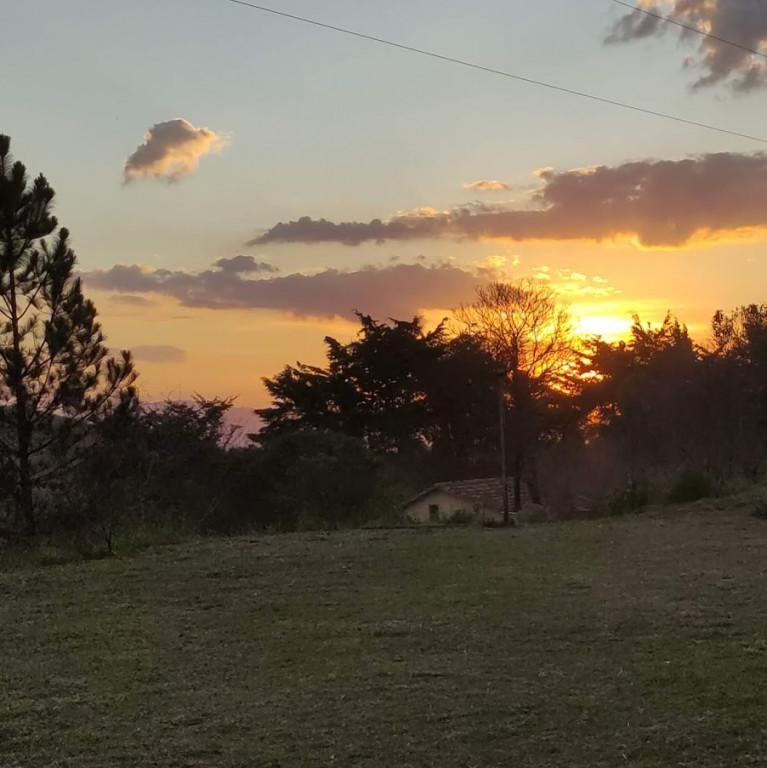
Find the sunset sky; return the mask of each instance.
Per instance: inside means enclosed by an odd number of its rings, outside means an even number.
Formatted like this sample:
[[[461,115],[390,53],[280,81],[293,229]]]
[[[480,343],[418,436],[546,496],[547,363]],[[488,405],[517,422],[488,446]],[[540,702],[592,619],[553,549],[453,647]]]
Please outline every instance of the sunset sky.
[[[267,404],[260,378],[294,362],[321,363],[324,335],[350,340],[354,308],[381,319],[422,313],[432,324],[471,296],[477,281],[535,275],[561,288],[582,328],[614,337],[627,329],[632,311],[654,323],[673,310],[702,342],[714,310],[767,299],[767,115],[767,59],[689,32],[608,0],[415,0],[263,0],[268,7],[455,58],[756,137],[741,138],[592,101],[280,17],[225,0],[23,0],[3,9],[1,132],[12,136],[12,152],[34,175],[43,171],[57,192],[56,216],[70,229],[88,294],[96,303],[111,347],[134,349],[144,399],[234,395],[246,408]],[[760,0],[671,0],[643,5],[751,49],[767,46],[767,4]]]

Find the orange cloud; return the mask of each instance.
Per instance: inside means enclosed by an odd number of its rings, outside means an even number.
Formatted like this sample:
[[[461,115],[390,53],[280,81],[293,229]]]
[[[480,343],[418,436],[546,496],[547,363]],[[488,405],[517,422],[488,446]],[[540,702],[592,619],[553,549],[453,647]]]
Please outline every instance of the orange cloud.
[[[155,124],[144,136],[144,141],[126,160],[124,166],[124,176],[125,182],[141,177],[159,178],[171,182],[176,181],[194,172],[203,156],[223,149],[228,142],[227,138],[207,128],[198,128],[186,120],[180,118]]]
[[[531,197],[531,207],[472,205],[446,210],[420,209],[418,215],[398,214],[386,220],[376,219],[369,222],[336,222],[306,216],[294,221],[276,224],[248,245],[333,242],[353,246],[366,242],[402,241],[448,237],[458,240],[547,241],[575,241],[612,242],[632,239],[642,248],[679,248],[707,241],[760,236],[767,230],[767,154],[716,153],[677,161],[648,160],[625,163],[616,167],[600,166],[558,172],[547,168],[537,172],[543,184]]]
[[[463,184],[463,187],[468,190],[486,192],[506,191],[511,189],[510,185],[500,180],[478,180],[473,182]]]

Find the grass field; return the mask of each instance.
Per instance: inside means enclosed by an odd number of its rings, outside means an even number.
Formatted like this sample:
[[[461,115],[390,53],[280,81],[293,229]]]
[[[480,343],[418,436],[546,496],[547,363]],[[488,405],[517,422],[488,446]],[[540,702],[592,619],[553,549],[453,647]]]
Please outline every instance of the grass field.
[[[767,523],[751,518],[746,507],[719,510],[702,507],[613,520],[534,526],[517,530],[449,529],[375,531],[202,541],[149,550],[132,558],[13,570],[0,574],[0,766],[19,768],[366,766],[516,767],[767,766]]]

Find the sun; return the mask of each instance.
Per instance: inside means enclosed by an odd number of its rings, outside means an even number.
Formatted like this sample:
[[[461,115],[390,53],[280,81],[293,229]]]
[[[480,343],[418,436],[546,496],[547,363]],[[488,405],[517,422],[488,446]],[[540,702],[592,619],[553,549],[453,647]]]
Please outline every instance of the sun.
[[[614,341],[628,337],[632,323],[632,319],[628,316],[620,316],[607,314],[601,315],[583,315],[576,319],[576,330],[580,335],[589,336],[599,336],[608,341]]]

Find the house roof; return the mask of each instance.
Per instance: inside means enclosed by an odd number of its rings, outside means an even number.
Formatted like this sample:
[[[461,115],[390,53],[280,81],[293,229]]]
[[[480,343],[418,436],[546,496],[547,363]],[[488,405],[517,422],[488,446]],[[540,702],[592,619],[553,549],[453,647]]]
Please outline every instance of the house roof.
[[[435,491],[441,491],[450,495],[469,502],[473,505],[480,504],[486,509],[503,510],[503,490],[501,478],[490,478],[440,482],[433,485],[410,500],[406,505],[406,507]],[[509,494],[512,494],[512,478],[508,478],[508,485]]]

